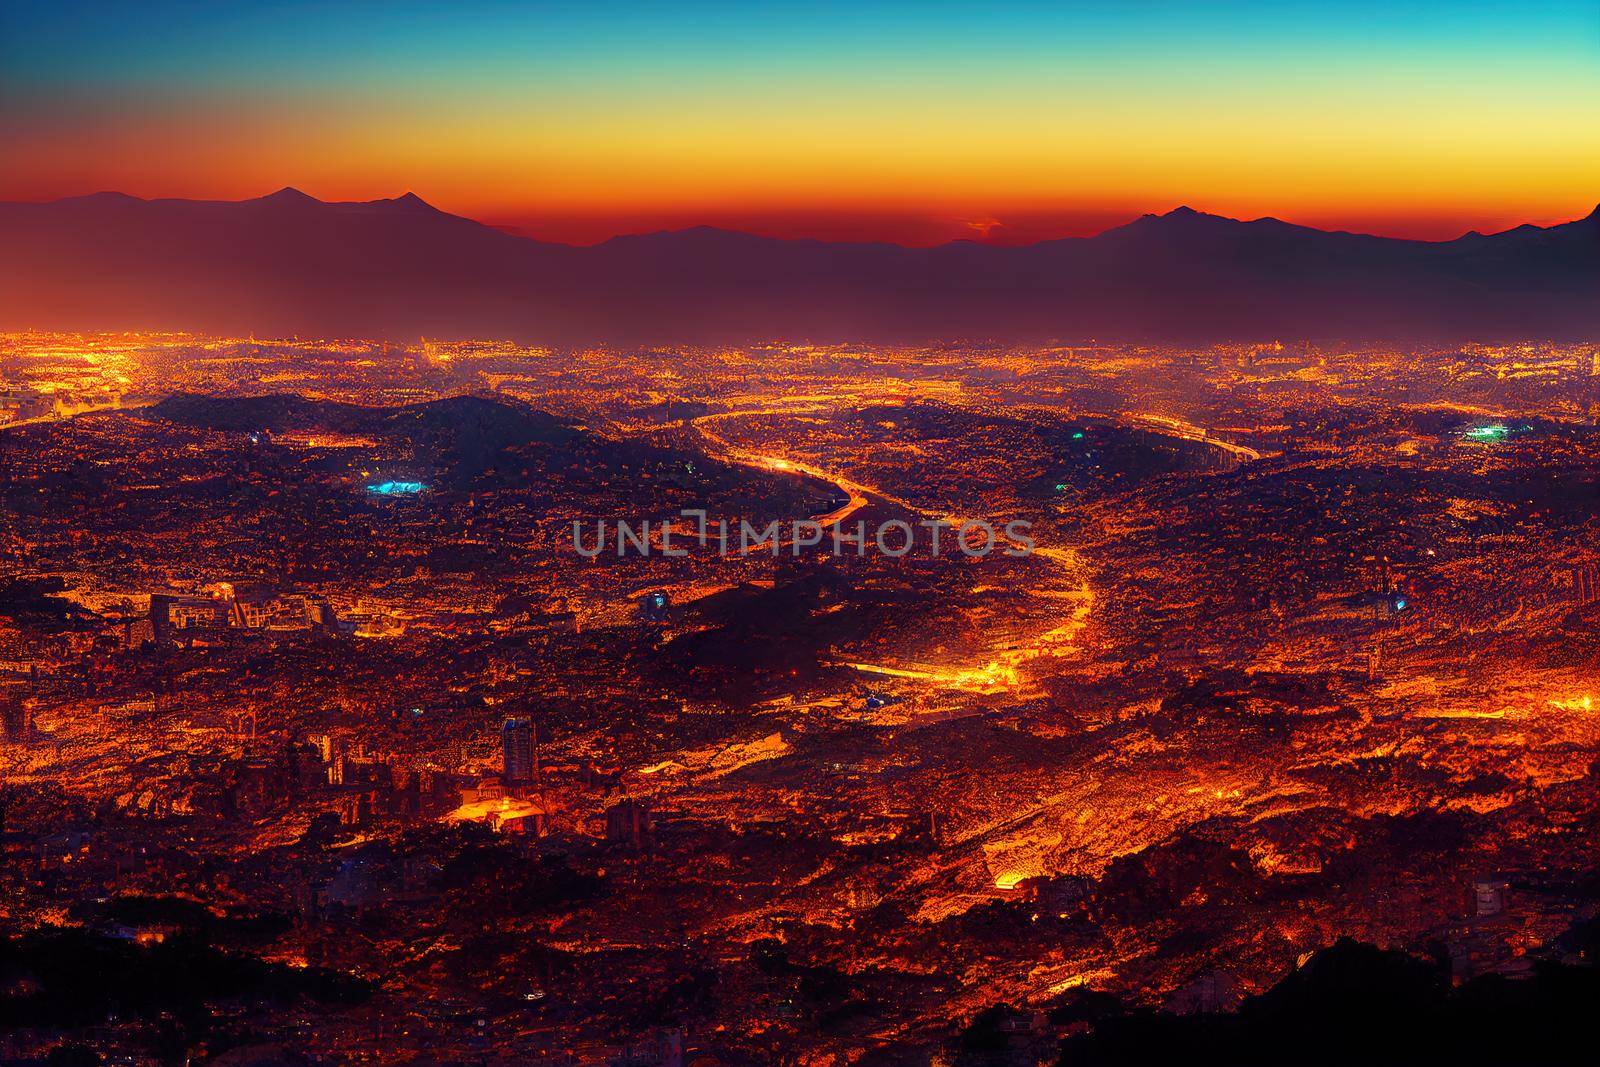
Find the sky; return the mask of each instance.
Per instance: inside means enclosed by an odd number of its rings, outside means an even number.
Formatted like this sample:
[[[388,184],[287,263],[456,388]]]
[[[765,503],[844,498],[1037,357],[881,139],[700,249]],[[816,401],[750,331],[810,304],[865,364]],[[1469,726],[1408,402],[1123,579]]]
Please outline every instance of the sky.
[[[1435,238],[1585,216],[1600,198],[1600,0],[1216,2],[764,3],[241,3],[0,0],[0,199],[39,201],[109,189],[146,197],[247,198],[292,185],[324,200],[372,199],[412,191],[440,208],[546,239],[588,243],[616,234],[706,224],[783,236],[931,244],[958,238],[1014,243],[1090,232],[1181,204],[1238,217],[1273,216],[1331,228]]]

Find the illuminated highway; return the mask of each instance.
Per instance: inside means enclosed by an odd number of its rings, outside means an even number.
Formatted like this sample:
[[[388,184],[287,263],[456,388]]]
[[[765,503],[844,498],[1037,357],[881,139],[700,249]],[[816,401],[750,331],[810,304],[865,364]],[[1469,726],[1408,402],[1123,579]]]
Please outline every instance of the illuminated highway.
[[[845,665],[863,673],[928,683],[931,687],[989,694],[1019,689],[1025,680],[1022,667],[1042,657],[1064,655],[1070,652],[1092,609],[1094,596],[1075,550],[1068,547],[1038,546],[1031,549],[1031,556],[1048,562],[1068,584],[1062,587],[1035,590],[1036,596],[1063,600],[1070,605],[1060,623],[1043,632],[1023,646],[996,651],[982,663],[973,665],[886,664],[848,661]],[[908,510],[922,517],[960,526],[964,518],[929,510],[879,488],[791,458],[739,449],[705,425],[713,419],[821,411],[821,398],[809,397],[803,406],[788,404],[749,408],[700,417],[691,422],[712,451],[728,461],[769,471],[799,474],[829,481],[850,499],[846,505],[814,519],[825,528],[836,525],[876,499]],[[1027,547],[1000,531],[996,532],[997,545],[1014,548]]]
[[[1262,455],[1258,451],[1211,435],[1210,430],[1176,417],[1149,413],[1141,413],[1128,416],[1136,423],[1172,437],[1213,446],[1233,455],[1243,462],[1252,462],[1260,459]]]
[[[995,651],[981,663],[961,665],[849,662],[844,665],[863,673],[926,683],[932,687],[988,694],[1017,690],[1025,684],[1027,666],[1043,658],[1071,654],[1094,606],[1094,594],[1076,550],[1069,546],[1035,546],[1030,557],[1042,559],[1054,569],[1059,585],[1033,590],[1035,596],[1062,600],[1068,606],[1058,624],[1034,636],[1023,645]],[[964,518],[935,512],[879,488],[790,457],[750,451],[736,447],[706,424],[715,420],[764,416],[816,414],[852,397],[817,394],[777,401],[753,397],[754,405],[689,420],[711,451],[727,461],[768,471],[798,474],[831,482],[849,499],[846,505],[813,519],[826,529],[846,519],[876,499],[958,527]],[[1169,416],[1142,413],[1131,417],[1138,425],[1175,438],[1212,445],[1248,463],[1261,458],[1256,450],[1212,436],[1206,428]],[[1000,532],[996,537],[1005,547],[1024,547]]]

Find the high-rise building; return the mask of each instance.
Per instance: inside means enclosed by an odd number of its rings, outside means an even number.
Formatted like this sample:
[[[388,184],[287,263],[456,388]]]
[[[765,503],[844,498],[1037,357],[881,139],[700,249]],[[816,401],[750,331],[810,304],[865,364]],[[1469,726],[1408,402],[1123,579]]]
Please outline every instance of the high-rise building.
[[[606,822],[606,837],[609,841],[629,844],[635,847],[641,847],[650,834],[650,813],[648,800],[642,799],[626,798],[607,808],[605,812]]]
[[[641,618],[650,622],[660,622],[665,621],[671,616],[671,602],[669,594],[664,591],[654,591],[641,596],[638,600],[638,611]]]
[[[1506,895],[1510,885],[1506,881],[1496,878],[1484,878],[1476,881],[1474,885],[1476,917],[1483,918],[1501,914],[1506,908]]]
[[[1587,605],[1600,599],[1600,569],[1592,564],[1581,564],[1571,568],[1571,582],[1574,599],[1581,605]]]
[[[6,685],[0,682],[0,740],[13,743],[22,743],[28,740],[32,731],[31,709],[23,701],[19,687]]]
[[[530,782],[537,778],[538,773],[535,726],[531,720],[515,718],[505,720],[502,730],[503,758],[503,778],[507,783]]]

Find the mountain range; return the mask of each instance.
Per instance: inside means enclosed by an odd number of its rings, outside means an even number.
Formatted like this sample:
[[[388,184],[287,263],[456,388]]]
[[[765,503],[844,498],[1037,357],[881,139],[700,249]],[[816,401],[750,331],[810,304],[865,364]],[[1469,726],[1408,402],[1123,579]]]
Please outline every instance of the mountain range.
[[[1426,242],[1319,230],[1268,218],[1244,222],[1183,208],[1144,217],[1097,235],[1007,248],[960,241],[930,248],[769,238],[707,228],[618,237],[588,248],[540,242],[438,210],[414,195],[367,202],[325,202],[286,188],[262,198],[233,202],[138,198],[109,192],[39,204],[0,203],[0,329],[163,329],[242,335],[415,338],[504,337],[539,343],[710,343],[772,338],[909,342],[951,338],[1190,341],[1295,337],[1429,341],[1600,337],[1600,210],[1572,223]]]

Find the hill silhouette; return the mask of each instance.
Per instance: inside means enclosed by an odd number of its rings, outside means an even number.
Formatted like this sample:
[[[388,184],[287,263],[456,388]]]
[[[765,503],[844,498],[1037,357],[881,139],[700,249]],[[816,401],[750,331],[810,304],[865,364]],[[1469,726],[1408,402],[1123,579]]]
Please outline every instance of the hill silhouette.
[[[1099,235],[1004,248],[959,241],[932,248],[767,238],[704,227],[617,238],[586,248],[535,241],[437,210],[413,194],[367,202],[323,202],[291,188],[246,201],[144,200],[113,192],[40,204],[0,203],[0,328],[189,330],[233,334],[446,338],[500,336],[538,342],[720,342],[780,336],[905,341],[958,336],[1189,341],[1287,336],[1437,340],[1518,337],[1590,338],[1600,330],[1600,212],[1570,223],[1428,243],[1320,230],[1268,218],[1242,222],[1185,208],[1137,219]]]
[[[1301,1065],[1476,1065],[1554,1063],[1594,1041],[1588,1006],[1600,990],[1600,972],[1591,967],[1542,962],[1524,981],[1488,974],[1452,989],[1446,965],[1342,938],[1260,995],[1246,999],[1235,1014],[1174,1015],[1143,1010],[1118,1015],[1116,1004],[1065,1004],[1057,1009],[1057,1022],[1098,1014],[1092,1033],[1067,1039],[1059,1063],[1076,1067],[1169,1063],[1239,1067],[1297,1067]]]

